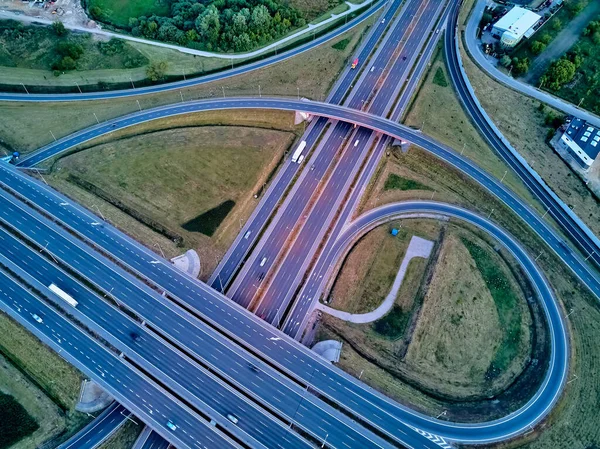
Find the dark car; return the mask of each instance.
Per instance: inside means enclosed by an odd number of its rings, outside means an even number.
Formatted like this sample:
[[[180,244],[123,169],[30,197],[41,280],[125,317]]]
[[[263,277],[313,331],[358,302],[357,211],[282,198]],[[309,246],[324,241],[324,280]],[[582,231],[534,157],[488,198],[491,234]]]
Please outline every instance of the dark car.
[[[138,342],[141,340],[141,336],[138,334],[134,332],[133,331],[130,335],[133,341]]]

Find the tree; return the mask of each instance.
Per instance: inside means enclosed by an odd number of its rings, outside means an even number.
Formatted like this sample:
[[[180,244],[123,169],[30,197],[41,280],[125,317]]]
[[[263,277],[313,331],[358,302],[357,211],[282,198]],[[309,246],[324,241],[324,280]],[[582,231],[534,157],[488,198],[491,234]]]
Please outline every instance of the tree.
[[[252,11],[251,22],[251,28],[254,32],[266,35],[271,25],[271,21],[272,19],[268,10],[264,5],[259,5],[254,7]]]
[[[506,68],[512,63],[511,59],[507,54],[503,55],[499,62],[500,65]]]
[[[89,13],[92,18],[96,20],[103,20],[104,16],[104,14],[101,8],[97,6],[93,6],[89,9]]]
[[[527,58],[520,59],[515,57],[512,61],[513,73],[516,76],[524,74],[529,70],[529,59]]]
[[[547,45],[539,41],[533,41],[531,45],[531,51],[532,51],[534,55],[538,55],[544,51]]]
[[[64,25],[61,21],[56,21],[52,23],[52,28],[54,32],[58,37],[63,36],[67,34],[67,31]]]
[[[576,16],[577,15],[583,10],[584,6],[583,2],[580,0],[572,0],[566,4],[567,9],[572,17]]]
[[[196,20],[196,28],[200,36],[208,43],[215,45],[217,44],[219,38],[221,27],[218,9],[213,5],[211,5],[201,13]]]
[[[56,62],[52,65],[52,69],[59,72],[73,70],[76,68],[76,61],[72,58],[69,56],[64,56],[63,58]]]
[[[75,60],[80,58],[84,52],[83,46],[77,43],[69,41],[60,41],[56,47],[58,54],[64,57],[67,56]]]
[[[556,31],[558,31],[562,29],[563,25],[561,20],[557,18],[553,21],[552,28]]]
[[[571,81],[575,75],[576,67],[574,63],[565,58],[562,58],[552,63],[542,78],[543,83],[553,90],[558,90],[562,85]]]
[[[166,61],[161,61],[159,62],[155,61],[148,65],[146,70],[146,74],[149,79],[154,82],[163,80],[166,76],[166,72],[168,65]]]

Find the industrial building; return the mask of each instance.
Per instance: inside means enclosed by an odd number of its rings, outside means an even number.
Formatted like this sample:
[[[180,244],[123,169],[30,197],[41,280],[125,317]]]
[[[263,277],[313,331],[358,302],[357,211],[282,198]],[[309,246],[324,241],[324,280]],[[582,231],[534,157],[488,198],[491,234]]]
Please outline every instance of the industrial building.
[[[508,48],[516,46],[523,38],[529,38],[535,31],[534,26],[540,21],[541,16],[527,9],[521,7],[515,6],[505,15],[494,24],[492,30],[492,35],[500,39],[502,46]]]
[[[590,125],[583,120],[578,118],[573,118],[567,126],[563,134],[557,142],[558,148],[568,152],[584,169],[588,169],[597,157],[600,150],[600,129]]]

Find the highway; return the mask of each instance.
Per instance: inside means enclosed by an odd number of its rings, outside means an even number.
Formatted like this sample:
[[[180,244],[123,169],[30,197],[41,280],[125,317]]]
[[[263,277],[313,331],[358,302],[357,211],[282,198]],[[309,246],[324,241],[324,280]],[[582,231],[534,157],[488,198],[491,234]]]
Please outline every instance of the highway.
[[[449,73],[460,100],[466,112],[487,142],[514,171],[537,199],[542,203],[570,239],[586,256],[590,255],[590,260],[600,268],[600,241],[572,210],[559,198],[531,168],[525,160],[510,145],[479,104],[462,66],[459,52],[457,31],[460,8],[456,5],[452,12],[451,21],[444,43]]]
[[[333,379],[349,386],[350,391],[361,391],[352,398],[358,401],[369,400],[363,405],[368,409],[372,403],[382,410],[392,406],[394,411],[384,417],[396,421],[395,416],[414,415],[334,367],[326,365],[312,353],[202,284],[180,273],[169,264],[107,224],[102,227],[90,226],[100,220],[41,183],[19,174],[14,168],[7,166],[0,170],[0,179],[6,186],[10,186],[55,217],[98,245],[105,248],[116,257],[197,311],[209,322],[234,339],[242,346],[249,347],[285,371],[311,383],[316,390],[330,399],[343,403],[348,400],[346,390],[330,389],[315,382],[321,377],[312,378],[311,371],[306,372],[305,367],[315,362]],[[198,110],[229,108],[267,108],[300,110],[357,123],[399,139],[412,142],[430,151],[473,178],[493,193],[521,216],[575,272],[585,279],[589,288],[598,296],[598,282],[581,258],[566,247],[550,226],[499,181],[492,178],[470,161],[418,132],[380,117],[338,106],[312,102],[265,98],[261,99],[228,99],[197,102],[172,107],[169,111],[162,108],[152,111],[153,116],[136,116],[136,120],[144,120],[159,116]],[[484,438],[475,430],[467,431],[470,435],[453,435],[460,441],[498,440],[522,430],[523,419],[518,422],[512,421],[512,428],[506,423],[495,432],[488,429]],[[222,320],[223,313],[229,313],[250,327],[272,336],[275,340],[250,338],[243,333],[244,326],[230,324]],[[554,393],[540,394],[534,406],[526,409],[539,420],[547,413]],[[418,427],[451,438],[437,431],[446,430],[440,423],[421,417]],[[567,360],[553,358],[554,374],[567,367]],[[75,141],[89,138],[95,133],[102,133],[103,129],[96,128],[77,135]],[[298,357],[308,361],[303,364],[286,359],[286,351],[292,352]],[[127,116],[116,122],[117,126],[128,126],[135,117]],[[363,417],[368,417],[367,410],[361,411]],[[220,306],[213,308],[213,301]],[[60,205],[67,202],[68,207]]]
[[[315,275],[314,271],[322,271],[322,266],[327,258],[326,254],[330,251],[333,243],[337,238],[344,226],[355,211],[366,188],[373,176],[383,154],[392,141],[389,137],[383,137],[377,143],[375,148],[370,155],[355,184],[351,187],[348,200],[341,210],[331,233],[326,237],[321,254],[315,262],[313,267],[307,274],[304,282],[300,289],[282,328],[287,334],[300,339],[310,317],[314,297],[319,297],[321,293],[319,286],[320,282],[319,275]],[[405,111],[413,94],[427,67],[430,59],[437,45],[438,39],[430,39],[420,58],[417,65],[406,82],[406,86],[398,102],[390,116],[391,120],[398,121]],[[450,9],[446,7],[438,29],[444,29]]]
[[[150,429],[152,428],[146,426],[134,444],[132,449],[169,449],[169,443],[165,440],[158,434]]]
[[[226,289],[250,250],[256,244],[262,228],[279,204],[289,186],[297,175],[300,165],[293,162],[288,157],[283,168],[272,182],[257,206],[240,231],[237,237],[211,276],[208,283],[215,289],[221,291]],[[369,57],[390,25],[402,4],[404,0],[393,0],[384,11],[379,21],[374,25],[366,38],[356,53],[356,57],[365,65]],[[361,69],[353,70],[347,65],[327,98],[327,103],[340,104],[357,81]],[[305,153],[310,152],[317,142],[329,123],[330,127],[329,133],[333,132],[333,125],[326,118],[317,118],[308,128],[301,139],[307,142]],[[322,145],[312,151],[311,164],[321,167],[326,166],[332,155],[322,155]],[[404,13],[404,8],[400,14]]]
[[[113,402],[92,421],[80,430],[65,442],[56,447],[56,449],[95,449],[118,430],[127,420],[130,415],[129,411],[119,403]]]
[[[332,40],[353,28],[378,12],[389,0],[379,0],[366,10],[353,19],[333,30],[304,44],[281,53],[227,70],[199,77],[174,82],[123,90],[76,93],[62,94],[38,94],[16,93],[0,93],[0,101],[35,102],[55,102],[101,100],[136,96],[182,89],[228,78],[272,65],[303,53]]]
[[[144,294],[142,285],[134,280],[126,283],[127,274],[99,256],[78,246],[66,232],[57,232],[51,229],[52,224],[7,196],[6,192],[0,189],[0,220],[13,227],[38,245],[38,250],[29,248],[0,228],[0,253],[44,285],[55,283],[78,299],[79,304],[73,313],[98,335],[115,347],[155,379],[199,409],[209,409],[211,417],[235,434],[239,429],[264,446],[275,448],[308,448],[308,444],[286,425],[289,421],[320,442],[326,438],[331,448],[342,448],[350,444],[359,444],[364,448],[388,448],[387,444],[365,429],[361,428],[312,395],[307,395],[305,389],[283,378],[274,370],[253,357],[234,350],[225,338],[210,332],[203,324],[171,305],[159,294]],[[125,309],[133,312],[159,335],[181,348],[180,352],[100,298],[41,256],[39,249],[52,255],[53,259],[65,264],[119,302]],[[238,424],[233,425],[226,419],[229,412],[240,418]],[[251,401],[234,392],[240,389],[255,400]],[[282,421],[273,418],[260,407],[272,410]],[[225,382],[216,381],[210,373],[219,373]],[[139,341],[131,337],[132,333],[139,336]],[[225,381],[236,386],[235,391]]]
[[[375,135],[369,129],[359,128],[356,134],[344,141],[345,146],[328,180],[318,174],[318,163],[314,170],[306,168],[306,182],[298,186],[297,195],[292,199],[288,213],[277,222],[264,244],[256,247],[254,259],[248,259],[245,264],[245,278],[239,280],[242,300],[255,295],[257,291],[261,301],[256,310],[258,315],[277,326],[286,318],[286,312],[291,305],[294,295],[301,284],[308,267],[319,249],[340,208],[348,198],[347,195],[359,170],[372,154],[378,160],[380,153],[371,149]],[[376,79],[374,85],[364,83],[360,85],[354,103],[349,103],[349,107],[360,108],[359,98],[371,99],[368,106],[369,113],[383,116],[389,113],[417,58],[444,9],[446,2],[434,1],[407,4],[405,20],[399,20],[397,27],[401,32],[390,36],[388,49],[384,48],[371,67],[384,72],[381,78]],[[329,142],[332,158],[339,152],[339,140]],[[255,288],[256,280],[264,275],[271,282],[264,282]],[[262,268],[259,262],[263,256],[269,259]],[[271,275],[267,269],[275,267]],[[237,301],[235,293],[231,297]]]
[[[74,325],[70,321],[42,302],[22,285],[20,280],[16,280],[0,269],[0,303],[2,310],[18,322],[85,374],[92,378],[115,398],[165,437],[179,448],[223,449],[237,447],[232,441],[223,438],[204,420],[200,418],[178,402],[174,397],[167,395],[125,364],[123,360]],[[172,432],[165,426],[168,420],[177,423],[179,432]],[[0,263],[5,266],[11,263],[1,256]],[[134,396],[136,391],[144,391],[144,398]],[[34,313],[43,320],[40,324],[34,319]],[[86,348],[85,352],[80,349]]]

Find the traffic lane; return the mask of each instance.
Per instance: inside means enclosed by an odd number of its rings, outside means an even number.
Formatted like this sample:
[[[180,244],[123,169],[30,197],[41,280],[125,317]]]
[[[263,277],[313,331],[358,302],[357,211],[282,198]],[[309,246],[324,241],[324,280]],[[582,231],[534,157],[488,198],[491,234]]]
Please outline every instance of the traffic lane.
[[[341,187],[348,184],[352,178],[352,172],[357,170],[369,149],[371,145],[370,141],[371,131],[361,127],[357,133],[355,142],[346,148],[332,174],[315,203],[314,207],[307,213],[308,217],[297,232],[297,238],[290,244],[290,248],[285,258],[273,275],[273,280],[264,294],[260,306],[267,321],[271,323],[278,321],[277,316],[281,319],[291,300],[290,296],[296,289],[303,275],[302,265],[306,259],[310,259],[319,244],[321,235],[327,228],[329,224],[327,218],[334,214],[345,193]],[[281,239],[287,239],[289,235],[282,235]]]
[[[381,0],[370,8],[345,24],[322,36],[291,50],[236,68],[201,77],[153,86],[149,86],[132,89],[103,92],[60,94],[28,94],[0,93],[0,101],[39,102],[54,102],[94,100],[128,97],[175,90],[199,85],[231,77],[269,66],[305,52],[337,37],[350,30],[379,11],[385,5],[387,1]]]
[[[290,233],[297,232],[297,225],[302,223],[302,215],[308,214],[307,208],[313,193],[322,183],[323,178],[331,165],[339,147],[340,142],[344,141],[344,137],[352,127],[346,123],[336,125],[334,132],[324,145],[320,155],[314,163],[315,168],[313,173],[309,170],[289,204],[288,208],[280,212],[281,216],[274,223],[265,235],[265,239],[252,257],[246,263],[245,272],[240,274],[240,279],[236,282],[235,289],[230,293],[233,300],[244,307],[249,306],[259,288],[264,288],[263,282],[267,277],[269,270],[275,266],[280,252],[284,247]],[[357,136],[355,143],[357,145],[361,136]]]
[[[235,433],[240,429],[252,438],[268,447],[281,447],[280,442],[285,441],[286,447],[307,448],[311,446],[279,422],[271,422],[271,417],[232,391],[221,382],[214,380],[208,372],[194,363],[178,351],[169,346],[118,310],[110,306],[81,284],[40,256],[38,252],[34,251],[0,229],[0,252],[26,272],[46,286],[53,282],[73,295],[80,302],[76,308],[71,308],[59,300],[54,303],[79,319],[87,326],[178,394],[203,411],[210,407],[211,418],[217,418],[216,414],[220,415],[219,423]],[[293,397],[285,396],[289,403],[288,414],[292,416],[300,402],[300,398],[294,403]],[[241,418],[236,425],[232,425],[226,418],[229,413]],[[240,438],[247,441],[244,435],[236,435]]]
[[[262,227],[278,203],[291,181],[297,173],[299,165],[287,162],[283,174],[277,176],[273,185],[269,187],[250,217],[246,222],[235,240],[211,276],[208,283],[211,287],[220,292],[224,292],[243,259],[249,250],[255,243]],[[328,120],[320,117],[316,121],[315,125],[310,127],[308,134],[304,139],[307,143],[307,147],[311,147],[323,131]],[[246,238],[248,231],[250,235]]]
[[[256,291],[266,277],[267,272],[275,263],[277,256],[285,241],[284,233],[292,230],[299,219],[310,197],[310,193],[321,184],[321,180],[328,170],[340,143],[344,141],[345,136],[352,126],[346,123],[336,123],[330,136],[322,146],[314,160],[311,158],[308,162],[314,169],[304,173],[290,193],[289,208],[279,210],[255,249],[245,263],[243,268],[228,293],[232,300],[246,308],[250,305]]]
[[[92,421],[65,442],[59,445],[56,449],[94,449],[108,438],[125,423],[130,413],[127,409],[117,402],[113,402],[99,415]]]
[[[142,447],[142,449],[168,449],[169,443],[158,434],[155,432],[151,432],[146,441]]]
[[[207,449],[238,447],[232,443],[224,439],[212,428],[201,422],[199,418],[186,410],[172,398],[165,394],[118,358],[36,297],[0,269],[0,303],[4,311],[34,334],[42,341],[50,346],[64,358],[92,378],[112,395],[122,402],[128,402],[127,407],[154,429],[160,429],[161,434],[180,448],[190,448],[195,447]],[[169,420],[177,424],[179,432],[167,431],[166,424]],[[135,392],[146,391],[144,400],[135,396]],[[37,323],[32,314],[39,316],[44,321]]]
[[[3,204],[2,214],[10,214],[25,235],[35,234],[38,244],[43,247],[43,242],[52,240],[52,245],[45,250],[74,267],[72,262],[65,260],[66,253],[75,261],[79,260],[76,269],[92,283],[101,284],[97,279],[113,279],[105,285],[98,285],[116,298],[146,321],[160,328],[212,368],[227,376],[248,392],[268,403],[279,413],[283,414],[308,433],[313,433],[314,422],[307,422],[303,419],[294,419],[299,402],[304,402],[316,411],[313,416],[319,416],[316,427],[327,430],[330,445],[338,447],[350,441],[360,441],[364,448],[373,446],[368,436],[359,435],[344,422],[345,418],[326,407],[313,397],[305,398],[305,391],[295,384],[285,383],[266,367],[253,358],[244,359],[236,356],[222,341],[217,348],[217,342],[201,329],[188,333],[175,330],[189,328],[190,322],[177,319],[163,310],[158,302],[153,303],[143,300],[144,304],[136,305],[129,299],[133,291],[126,286],[121,288],[120,277],[115,278],[100,264],[94,264],[94,259],[87,263],[85,258],[80,256],[81,251],[75,245],[64,245],[50,234],[42,234],[46,229],[12,208],[10,203]],[[181,387],[178,393],[184,396],[188,392],[200,398],[203,402],[223,416],[232,411],[238,416],[248,415],[240,401],[226,391],[219,391],[219,386],[210,379],[200,380],[208,374],[180,354],[151,337],[143,338],[144,346],[131,339],[131,334],[146,335],[146,331],[120,313],[115,315],[115,309],[102,301],[89,291],[10,235],[2,235],[3,247],[0,251],[5,251],[20,261],[29,261],[25,267],[33,271],[33,275],[42,279],[48,285],[52,282],[59,282],[81,300],[80,306],[72,313],[85,313],[90,320],[87,324],[151,372],[153,367],[146,364],[150,362]],[[259,441],[263,441],[262,432],[258,436],[252,431],[259,426],[267,426],[264,422],[255,423],[247,419],[238,425]],[[183,374],[202,381],[201,387],[193,382],[185,388],[179,380]],[[279,427],[270,429],[266,427],[273,444],[287,437],[276,434]],[[137,312],[151,307],[154,314]],[[96,322],[103,322],[102,328],[93,328]],[[314,436],[323,440],[324,436],[317,432]],[[219,404],[212,401],[220,396]],[[163,317],[157,320],[159,313]]]
[[[306,223],[298,233],[297,237],[278,271],[273,275],[275,278],[264,295],[258,315],[273,323],[278,323],[290,303],[299,283],[303,277],[306,261],[313,257],[319,237],[323,234],[330,222],[325,219],[340,205],[332,204],[339,201],[345,193],[339,189],[341,185],[347,185],[346,181],[353,176],[352,172],[355,167],[361,165],[366,154],[358,153],[361,157],[350,157],[356,156],[358,152],[350,153],[346,152],[342,154],[341,159],[324,191],[319,197],[315,206],[309,213],[309,217]],[[414,4],[416,8],[410,20],[411,28],[407,30],[408,37],[402,49],[412,55],[424,42],[424,35],[431,31],[443,3],[425,2]],[[393,101],[388,94],[389,86],[394,89],[402,75],[407,75],[409,68],[400,57],[402,50],[392,63],[383,87],[378,93],[373,104],[370,108],[370,112],[381,113],[388,104]],[[370,130],[363,129],[364,133],[361,137],[365,139],[372,135]],[[357,138],[355,145],[359,142]]]
[[[457,5],[453,10],[451,17],[451,24],[444,43],[448,62],[450,76],[458,92],[459,97],[468,113],[489,143],[511,167],[540,201],[552,211],[553,218],[566,230],[574,244],[583,250],[594,262],[596,266],[600,265],[600,254],[598,240],[585,224],[579,225],[571,215],[572,211],[563,209],[557,196],[546,186],[542,184],[543,180],[537,180],[505,144],[497,133],[492,129],[469,90],[460,68],[460,59],[456,45],[456,25],[459,13],[459,9]]]
[[[470,161],[462,159],[459,155],[414,131],[381,118],[331,105],[318,104],[313,102],[297,102],[288,100],[268,99],[263,98],[259,106],[283,109],[301,109],[314,113],[318,112],[331,117],[353,121],[383,132],[393,137],[412,142],[437,155],[473,178],[493,193],[521,216],[536,232],[541,233],[541,237],[557,252],[564,253],[558,245],[559,239],[550,239],[553,232],[541,219],[498,181],[491,178]],[[191,303],[206,316],[211,316],[211,312],[204,307],[207,302],[199,298],[208,291],[200,284],[194,283],[170,268],[164,263],[157,267],[151,264],[146,271],[158,283],[170,290],[179,290],[175,282],[188,283],[188,289],[194,286],[203,292]],[[211,105],[218,108],[239,106],[256,107],[255,99],[233,100],[224,101],[216,101]],[[130,249],[136,251],[138,257],[149,259],[154,256],[144,248],[135,245],[133,241],[121,234],[122,243],[134,245]],[[319,363],[318,359],[313,355],[296,346],[289,340],[282,338],[287,349],[299,351],[314,362]],[[250,315],[243,315],[242,311],[231,305],[230,312],[237,312],[251,323],[266,330],[259,320],[254,320]],[[233,336],[238,335],[237,330],[213,319],[214,323]],[[577,259],[567,260],[577,273],[578,267],[585,271],[585,266]],[[174,274],[172,278],[179,277],[171,285],[168,277],[161,279],[160,275],[165,269]],[[599,292],[593,278],[583,277],[592,291]],[[83,210],[77,210],[84,221],[94,220],[93,215]],[[37,189],[49,190],[39,183],[29,180]],[[374,398],[375,403],[388,401],[384,398]],[[273,357],[285,362],[285,358],[277,357],[273,353]],[[117,230],[111,229],[112,235],[118,235]],[[336,376],[343,377],[343,373],[335,372]],[[205,109],[207,103],[198,106]],[[228,307],[227,303],[222,302],[223,307]],[[335,370],[329,366],[330,372]],[[371,395],[378,396],[373,391]],[[347,382],[354,382],[349,378]],[[584,273],[583,276],[591,276]]]

